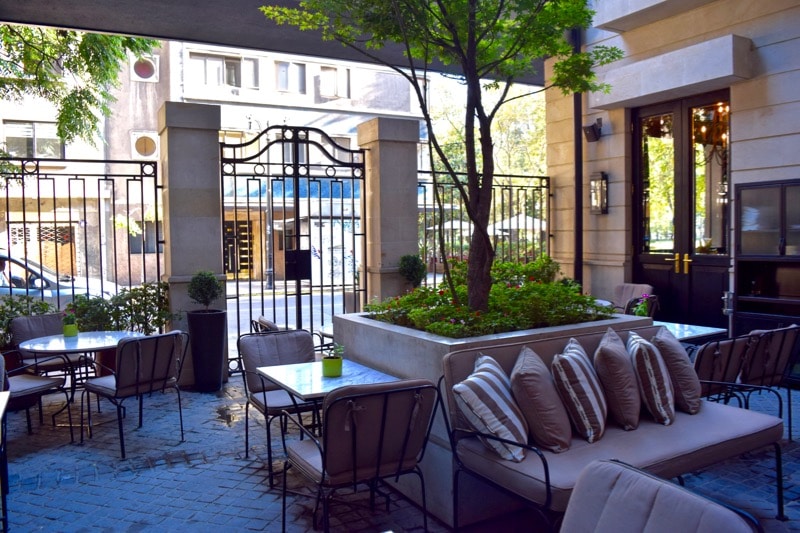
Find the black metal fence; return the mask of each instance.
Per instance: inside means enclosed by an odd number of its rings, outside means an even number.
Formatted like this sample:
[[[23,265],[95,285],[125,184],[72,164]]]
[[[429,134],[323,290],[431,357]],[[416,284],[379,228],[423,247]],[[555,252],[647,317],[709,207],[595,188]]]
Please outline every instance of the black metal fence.
[[[0,260],[4,260],[0,294],[28,295],[62,308],[77,294],[108,297],[122,287],[158,281],[163,270],[162,186],[159,180],[157,163],[152,161],[125,161],[26,159],[0,159],[0,181],[4,196],[0,242]]]
[[[543,254],[549,254],[549,177],[496,174],[493,189],[493,207],[488,230],[496,250],[496,260],[528,262]],[[439,173],[434,177],[431,172],[420,172],[418,185],[419,235],[420,254],[433,274],[441,271],[442,252],[449,258],[466,259],[468,255],[470,238],[473,229],[461,196],[449,175]]]

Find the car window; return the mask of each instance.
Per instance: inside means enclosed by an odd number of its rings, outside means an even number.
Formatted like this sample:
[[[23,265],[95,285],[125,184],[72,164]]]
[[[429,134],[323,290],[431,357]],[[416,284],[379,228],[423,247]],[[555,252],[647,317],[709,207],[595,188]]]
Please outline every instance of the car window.
[[[22,265],[12,261],[9,262],[10,280],[12,286],[19,288],[25,288],[30,286],[31,281],[39,277],[38,273],[27,269]]]

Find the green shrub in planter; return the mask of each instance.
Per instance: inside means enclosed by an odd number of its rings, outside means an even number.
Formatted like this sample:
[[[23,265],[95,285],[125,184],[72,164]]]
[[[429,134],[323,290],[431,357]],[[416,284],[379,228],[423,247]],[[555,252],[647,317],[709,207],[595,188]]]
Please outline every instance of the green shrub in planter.
[[[9,296],[0,297],[0,349],[9,348],[12,341],[10,327],[11,321],[18,316],[28,316],[52,313],[56,311],[55,307],[51,304],[40,299],[25,295],[17,296]]]
[[[79,331],[106,331],[110,330],[125,329],[118,323],[119,313],[114,310],[110,301],[100,297],[88,297],[85,295],[76,295],[73,301],[68,304],[66,309],[75,315]]]
[[[169,302],[169,285],[165,282],[158,283],[145,283],[140,286],[122,289],[112,300],[116,319],[119,323],[124,324],[125,329],[136,331],[149,335],[161,330],[171,321],[178,318],[178,314],[170,312]]]
[[[399,263],[399,272],[405,279],[411,283],[414,288],[419,287],[427,274],[427,269],[425,264],[421,258],[417,255],[409,254],[401,257]]]

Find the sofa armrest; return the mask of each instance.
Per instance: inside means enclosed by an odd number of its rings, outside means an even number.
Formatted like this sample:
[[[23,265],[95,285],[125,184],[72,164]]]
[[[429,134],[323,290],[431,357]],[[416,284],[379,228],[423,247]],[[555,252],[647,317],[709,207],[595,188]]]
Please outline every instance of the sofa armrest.
[[[536,455],[541,463],[544,474],[544,481],[546,488],[546,497],[545,508],[549,508],[552,500],[552,493],[549,466],[546,457],[538,447],[528,444],[469,429],[457,428],[453,428],[451,435],[451,441],[454,458],[459,468],[465,470],[472,471],[462,460],[459,454],[459,449],[458,444],[461,440],[468,439],[479,439],[492,440],[519,447],[524,449],[529,453]],[[505,460],[497,456],[497,461],[503,461]]]

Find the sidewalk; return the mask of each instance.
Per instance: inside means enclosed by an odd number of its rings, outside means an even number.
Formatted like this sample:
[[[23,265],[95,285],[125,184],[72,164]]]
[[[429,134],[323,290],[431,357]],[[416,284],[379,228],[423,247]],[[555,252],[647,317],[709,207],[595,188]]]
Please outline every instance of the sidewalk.
[[[172,392],[145,399],[144,426],[137,430],[136,402],[130,402],[125,423],[125,436],[128,459],[120,461],[115,412],[110,404],[104,404],[101,415],[93,415],[95,426],[94,437],[83,444],[70,444],[68,428],[50,426],[48,416],[58,405],[45,406],[45,424],[39,427],[34,409],[34,435],[26,435],[24,412],[8,414],[8,440],[10,491],[8,502],[11,532],[38,531],[88,532],[113,531],[159,532],[168,531],[280,531],[281,515],[280,489],[267,489],[265,433],[261,416],[251,412],[251,458],[244,458],[244,402],[240,376],[233,376],[220,393],[182,392],[186,442],[180,443],[176,397]],[[775,520],[774,460],[771,449],[751,454],[684,477],[689,488],[745,508],[760,518],[767,532],[800,531],[800,443],[783,442],[787,523]],[[395,532],[422,531],[422,514],[416,507],[397,494],[393,494],[389,513],[379,499],[374,512],[369,509],[367,491],[342,498],[333,506],[332,525],[334,531]],[[314,498],[291,495],[288,501],[289,532],[311,531]],[[507,518],[465,529],[470,532],[531,531],[535,514],[523,511]],[[430,516],[429,531],[443,532],[449,529]],[[757,397],[757,407],[774,413],[773,403]],[[79,422],[79,402],[73,408],[74,422]],[[800,393],[793,396],[795,410],[800,409]],[[289,477],[292,488],[304,490],[293,477]],[[795,433],[800,439],[800,427],[795,427]]]

